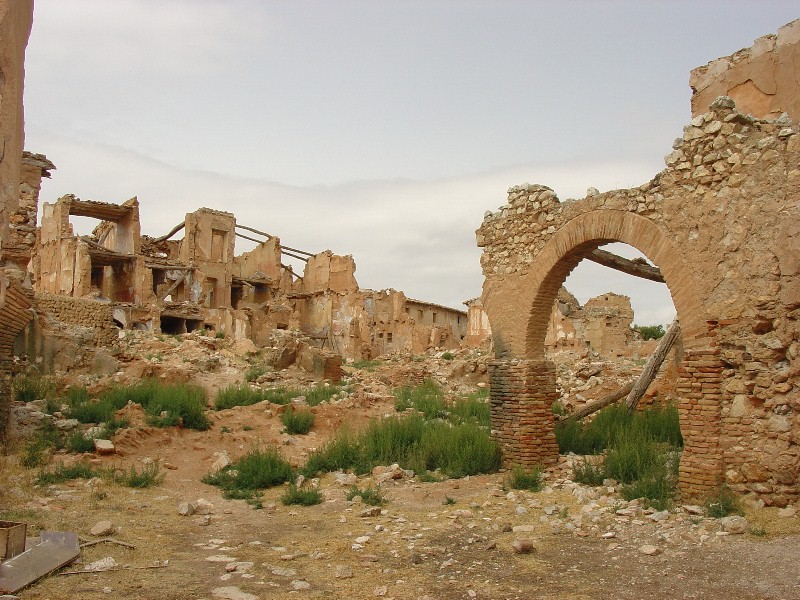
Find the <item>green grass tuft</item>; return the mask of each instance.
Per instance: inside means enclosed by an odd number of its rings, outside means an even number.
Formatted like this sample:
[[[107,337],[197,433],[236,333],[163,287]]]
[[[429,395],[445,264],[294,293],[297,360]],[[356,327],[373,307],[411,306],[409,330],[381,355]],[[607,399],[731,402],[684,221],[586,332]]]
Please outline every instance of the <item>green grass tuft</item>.
[[[290,464],[280,454],[276,448],[272,447],[265,450],[253,449],[217,473],[207,475],[201,480],[205,483],[222,487],[225,498],[238,498],[242,499],[253,498],[259,490],[276,486],[291,480],[294,474]]]
[[[358,496],[364,504],[375,506],[381,506],[386,504],[387,500],[382,494],[380,488],[374,488],[370,486],[362,490],[357,485],[353,485],[347,493],[345,498],[348,500],[352,500]]]
[[[21,402],[30,402],[41,399],[47,399],[55,393],[55,385],[53,381],[47,378],[37,374],[19,374],[14,377],[12,383],[12,390],[14,399]]]
[[[312,412],[305,410],[296,410],[290,406],[281,414],[280,420],[286,428],[287,433],[300,435],[307,434],[313,426],[315,421],[315,416]]]
[[[506,480],[506,485],[512,489],[525,490],[536,492],[540,491],[543,487],[543,470],[539,467],[534,467],[527,469],[518,466],[513,468]]]
[[[61,483],[69,480],[82,478],[83,479],[90,479],[98,475],[93,470],[91,466],[85,463],[77,463],[67,466],[60,464],[50,470],[43,470],[37,475],[36,482],[39,485],[49,485]]]
[[[323,502],[324,498],[319,490],[312,488],[305,489],[296,487],[293,483],[281,497],[281,502],[285,505],[293,505],[310,506],[319,504]]]
[[[119,483],[127,487],[139,489],[148,488],[159,484],[163,481],[165,474],[161,472],[159,465],[156,463],[151,463],[143,466],[141,470],[137,470],[135,466],[131,466],[129,471],[117,476],[115,480]]]
[[[739,497],[726,485],[720,485],[706,498],[704,506],[709,517],[722,518],[734,514],[739,515],[743,515],[744,511]]]

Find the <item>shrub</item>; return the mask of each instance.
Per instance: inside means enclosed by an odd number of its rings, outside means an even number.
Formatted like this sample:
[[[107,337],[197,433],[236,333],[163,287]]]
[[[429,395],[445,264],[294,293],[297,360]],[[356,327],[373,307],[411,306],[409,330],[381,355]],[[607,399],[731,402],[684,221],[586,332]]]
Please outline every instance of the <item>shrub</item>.
[[[315,420],[315,416],[312,412],[305,410],[296,410],[292,407],[288,407],[281,415],[280,419],[289,434],[307,434],[313,426]]]
[[[62,436],[51,422],[45,422],[32,438],[29,439],[25,445],[20,462],[23,467],[30,468],[38,467],[43,465],[48,461],[49,457],[48,451],[52,450],[62,448],[64,443]]]
[[[491,427],[491,416],[490,407],[486,398],[482,393],[477,393],[458,400],[449,408],[449,419],[455,423],[462,422],[473,422],[486,427]]]
[[[248,406],[264,401],[268,401],[275,404],[284,405],[289,403],[291,399],[299,395],[299,392],[285,388],[261,389],[256,389],[252,388],[248,385],[231,385],[218,391],[215,400],[214,406],[216,410],[221,410],[231,408],[235,406]]]
[[[357,485],[353,485],[346,495],[347,500],[352,500],[356,497],[359,496],[364,504],[375,506],[383,506],[387,501],[381,492],[380,488],[374,488],[370,486],[365,489],[359,489]]]
[[[623,483],[631,483],[642,478],[652,470],[663,459],[655,442],[647,435],[632,431],[620,435],[607,453],[604,463],[606,475]]]
[[[304,395],[309,406],[316,406],[322,402],[330,400],[335,395],[341,391],[341,387],[334,385],[323,385],[321,384],[305,391],[301,393]],[[300,395],[299,393],[295,393],[295,396]]]
[[[55,384],[49,379],[36,374],[19,374],[13,378],[12,385],[12,389],[15,400],[22,402],[29,402],[40,399],[46,399],[55,392]]]
[[[560,416],[566,414],[566,410],[563,404],[560,400],[555,400],[551,406],[551,410],[554,415]]]
[[[654,340],[659,339],[665,335],[665,330],[663,325],[659,324],[657,325],[652,325],[646,326],[638,325],[634,325],[633,329],[639,332],[643,340]]]
[[[517,466],[512,469],[511,474],[507,477],[506,482],[507,486],[513,489],[537,492],[543,488],[543,473],[540,467],[535,467],[527,469]]]
[[[203,478],[202,482],[221,487],[226,498],[251,498],[255,496],[258,490],[276,486],[292,479],[293,473],[291,466],[280,454],[277,449],[273,447],[265,450],[255,448],[215,474],[209,474]]]
[[[262,365],[253,365],[245,371],[244,377],[246,382],[251,382],[256,380],[260,377],[266,373],[266,367]]]
[[[454,359],[454,354],[448,351],[444,352],[441,356],[441,358],[445,360],[450,361]]]
[[[444,395],[440,386],[433,381],[428,379],[418,386],[405,386],[395,391],[396,402],[395,407],[398,412],[413,408],[422,413],[426,419],[444,418],[448,415],[444,401]]]
[[[580,464],[576,463],[573,467],[573,478],[576,482],[592,486],[600,486],[606,478],[605,472],[602,464],[599,465],[585,459]]]
[[[402,467],[420,473],[438,470],[450,477],[496,472],[500,465],[500,451],[496,443],[490,439],[487,429],[472,423],[454,425],[440,421],[427,421],[420,415],[373,420],[368,427],[356,436],[344,430],[321,449],[311,454],[302,472],[308,476],[313,476],[322,471],[353,470],[357,473],[366,473],[376,466],[397,463]]]
[[[66,447],[69,451],[79,453],[94,452],[94,438],[87,438],[82,431],[79,430],[74,432],[67,438]]]
[[[149,487],[160,484],[166,475],[160,471],[160,466],[156,463],[150,463],[142,467],[141,471],[137,470],[135,466],[132,465],[129,471],[114,478],[117,482],[127,487],[140,489]]]
[[[324,500],[323,496],[319,490],[312,488],[303,489],[291,484],[288,489],[281,497],[281,502],[285,505],[295,505],[310,506],[319,504]]]
[[[743,515],[744,513],[741,503],[737,495],[726,485],[720,485],[706,498],[704,506],[709,517],[720,518],[725,517],[732,514]]]
[[[206,401],[205,391],[201,387],[187,384],[166,384],[155,387],[152,394],[144,408],[150,415],[150,423],[159,427],[180,426],[197,430],[206,430],[210,428],[211,424],[205,413]]]
[[[52,470],[44,470],[39,473],[36,479],[36,483],[40,485],[49,485],[62,483],[68,480],[77,479],[91,479],[97,475],[87,463],[76,463],[68,467],[62,464],[57,466]]]

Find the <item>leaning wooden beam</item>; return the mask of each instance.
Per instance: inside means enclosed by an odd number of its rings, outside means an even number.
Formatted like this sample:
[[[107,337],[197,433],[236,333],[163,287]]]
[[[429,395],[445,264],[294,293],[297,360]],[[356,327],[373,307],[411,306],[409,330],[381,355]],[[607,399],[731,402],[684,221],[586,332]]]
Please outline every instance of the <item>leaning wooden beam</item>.
[[[600,249],[596,249],[584,257],[592,261],[607,267],[632,275],[660,283],[665,283],[664,277],[661,273],[659,268],[651,265],[641,263],[621,257],[612,253]]]
[[[247,240],[252,241],[259,244],[263,243],[262,241],[245,235],[237,232],[234,232],[237,237],[240,237]]]
[[[561,421],[571,418],[578,420],[582,419],[608,406],[617,402],[628,395],[635,385],[633,380],[623,387],[612,393],[596,401],[589,403],[570,414],[559,415],[556,420]]]
[[[246,230],[263,236],[270,240],[272,238],[276,236],[274,236],[268,233],[260,231],[256,229],[246,226],[238,224],[237,223],[234,227]]]
[[[282,249],[282,251],[281,249],[282,254],[295,258],[305,262],[308,262],[309,258],[299,255],[294,254],[290,252],[288,252]]]
[[[158,302],[161,302],[177,288],[181,283],[185,281],[191,271],[185,271],[182,276],[175,280],[171,286],[167,290],[163,292],[158,295]]]
[[[313,253],[307,252],[283,245],[280,246],[280,247],[282,251],[287,250],[301,254],[311,257],[315,256]]]
[[[179,231],[185,227],[185,222],[182,222],[174,227],[171,231],[164,235],[159,237],[152,240],[153,243],[159,243],[164,241],[170,238],[174,235]]]
[[[667,355],[677,339],[680,335],[680,326],[677,317],[672,323],[665,334],[660,340],[658,345],[649,358],[641,375],[630,392],[626,400],[626,405],[629,411],[634,410],[649,386],[656,376]]]

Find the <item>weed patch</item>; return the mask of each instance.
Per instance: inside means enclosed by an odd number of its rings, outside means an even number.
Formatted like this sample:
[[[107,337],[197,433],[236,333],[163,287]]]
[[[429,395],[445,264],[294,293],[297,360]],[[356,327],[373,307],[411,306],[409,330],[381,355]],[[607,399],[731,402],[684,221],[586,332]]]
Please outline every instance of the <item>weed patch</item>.
[[[131,466],[130,470],[115,477],[115,481],[127,487],[141,489],[151,487],[159,484],[163,481],[165,474],[161,472],[159,465],[156,463],[152,463],[143,466],[141,470],[137,470],[135,466]]]
[[[223,495],[227,498],[247,499],[255,497],[260,490],[276,486],[292,479],[293,473],[291,466],[280,454],[276,448],[269,448],[265,450],[254,448],[240,458],[216,473],[207,475],[201,480],[205,483],[217,486],[223,489]]]
[[[517,466],[512,469],[511,473],[506,480],[506,485],[512,489],[525,490],[536,492],[540,491],[543,487],[543,473],[540,467],[535,467],[527,469]]]
[[[298,488],[295,484],[291,484],[288,489],[281,497],[281,502],[285,505],[293,505],[310,506],[320,504],[325,499],[319,490],[312,488]]]
[[[289,434],[296,434],[300,435],[307,434],[313,426],[315,421],[315,416],[312,412],[305,410],[296,410],[292,407],[288,407],[281,415],[280,419]]]
[[[36,479],[37,485],[49,485],[61,483],[70,480],[82,478],[83,479],[90,479],[98,475],[89,464],[82,463],[76,463],[69,466],[61,464],[55,467],[51,470],[44,470],[39,473]]]
[[[721,485],[714,490],[706,499],[704,505],[706,512],[710,517],[721,518],[734,514],[739,515],[743,515],[744,511],[737,495],[726,485]]]
[[[386,504],[387,500],[382,494],[380,488],[374,488],[370,486],[364,489],[359,489],[357,485],[353,485],[347,493],[345,498],[348,500],[352,500],[356,497],[360,497],[362,502],[365,504],[373,506],[381,506]]]

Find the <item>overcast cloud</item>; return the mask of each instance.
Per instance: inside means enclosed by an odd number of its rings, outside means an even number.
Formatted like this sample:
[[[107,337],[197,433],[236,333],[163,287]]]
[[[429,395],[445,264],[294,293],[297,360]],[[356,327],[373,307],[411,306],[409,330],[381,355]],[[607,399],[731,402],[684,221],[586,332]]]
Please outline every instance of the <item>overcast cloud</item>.
[[[690,117],[688,70],[743,47],[799,16],[796,2],[599,1],[595,2],[432,1],[88,0],[36,0],[34,24],[26,58],[26,148],[47,155],[59,168],[43,187],[42,200],[51,202],[66,192],[88,199],[118,202],[138,195],[144,233],[160,236],[201,205],[234,213],[240,223],[278,235],[285,244],[314,252],[326,249],[355,256],[361,287],[403,289],[409,296],[453,306],[480,294],[482,279],[474,233],[485,213],[505,203],[507,187],[526,182],[550,185],[563,199],[583,196],[589,185],[603,190],[640,185],[663,168],[663,157]],[[609,290],[632,295],[637,323],[668,322],[674,313],[666,287],[581,263],[566,285],[582,301]]]

